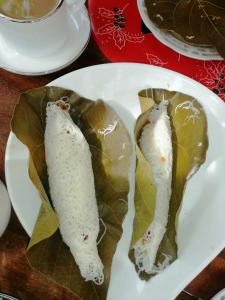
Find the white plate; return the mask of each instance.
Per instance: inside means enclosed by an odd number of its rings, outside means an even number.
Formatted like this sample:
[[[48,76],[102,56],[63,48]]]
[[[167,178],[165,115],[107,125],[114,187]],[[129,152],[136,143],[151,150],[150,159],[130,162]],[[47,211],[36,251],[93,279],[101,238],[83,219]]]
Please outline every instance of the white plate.
[[[4,294],[0,293],[0,300],[19,300],[11,296]]]
[[[182,75],[162,68],[139,64],[123,63],[119,64],[107,64],[81,69],[57,79],[50,84],[74,90],[86,97],[95,100],[101,98],[114,108],[124,121],[131,135],[135,120],[140,112],[137,92],[148,87],[163,88],[178,91],[194,96],[201,102],[207,115],[209,144],[206,161],[188,184],[184,196],[182,210],[180,215],[178,231],[179,258],[161,274],[155,277],[147,283],[139,279],[127,255],[132,228],[132,223],[134,212],[133,200],[134,186],[134,173],[131,173],[131,189],[129,197],[129,211],[124,223],[124,232],[113,261],[112,275],[108,298],[108,300],[172,300],[225,246],[225,232],[224,219],[225,203],[224,198],[225,188],[224,184],[225,172],[225,105],[215,94],[200,84]],[[40,207],[40,199],[27,174],[28,158],[28,153],[25,147],[11,133],[7,145],[5,161],[5,171],[8,190],[15,210],[22,224],[30,236]],[[134,171],[134,158],[132,171]]]
[[[150,19],[148,15],[147,9],[145,5],[145,0],[137,0],[138,9],[142,19],[146,26],[154,35],[160,42],[177,52],[185,56],[192,58],[203,60],[223,60],[223,59],[218,53],[216,49],[212,47],[202,47],[192,46],[185,43],[177,39],[173,36],[165,31],[159,29]]]
[[[47,56],[35,58],[24,55],[11,48],[4,40],[0,33],[0,67],[5,69],[14,73],[26,75],[40,75],[52,73],[64,68],[69,65],[79,57],[85,49],[88,43],[90,35],[90,21],[88,16],[87,9],[84,7],[77,11],[72,9],[69,14],[71,30],[70,29],[70,34],[65,44],[58,51]]]
[[[5,186],[0,179],[0,237],[2,236],[8,224],[10,218],[11,212],[11,205],[8,193]],[[1,297],[0,299],[1,300]]]
[[[211,300],[225,300],[225,289],[222,290],[214,296]]]

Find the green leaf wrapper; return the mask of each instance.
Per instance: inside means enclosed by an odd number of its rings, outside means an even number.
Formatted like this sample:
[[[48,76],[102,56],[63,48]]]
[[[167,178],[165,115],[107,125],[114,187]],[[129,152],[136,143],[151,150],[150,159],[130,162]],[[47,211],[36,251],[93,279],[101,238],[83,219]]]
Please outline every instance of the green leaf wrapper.
[[[169,1],[153,0],[145,0],[145,4],[148,12],[149,17],[153,23],[157,25],[160,29],[170,31],[179,39],[184,41],[189,44],[199,46],[204,46],[206,45],[215,47],[221,56],[225,58],[225,0],[201,0],[197,1],[193,0],[173,0]]]
[[[11,125],[12,130],[19,140],[28,147],[30,153],[29,174],[32,181],[39,193],[42,201],[40,212],[27,250],[27,257],[31,265],[35,270],[39,271],[55,282],[70,290],[81,299],[88,300],[105,300],[107,293],[110,277],[112,260],[119,240],[122,234],[122,223],[127,212],[127,198],[129,190],[128,176],[132,149],[130,138],[126,129],[118,115],[106,104],[102,101],[93,101],[83,98],[74,92],[56,87],[44,87],[34,89],[22,94],[15,110]],[[98,246],[99,254],[104,266],[104,273],[105,279],[103,285],[97,286],[93,283],[84,281],[69,249],[63,242],[58,229],[58,218],[51,205],[44,148],[44,139],[46,108],[47,102],[58,100],[65,96],[70,104],[70,113],[73,120],[80,128],[89,144],[92,155],[92,162],[95,179],[95,185],[99,216],[106,226],[106,233]],[[103,225],[99,236],[103,234]]]
[[[156,188],[151,173],[151,166],[142,153],[138,145],[140,134],[146,122],[153,103],[160,103],[163,99],[169,101],[168,110],[168,114],[170,118],[172,133],[173,159],[172,184],[172,192],[170,202],[169,214],[167,230],[158,250],[155,266],[160,264],[165,260],[165,255],[171,257],[171,262],[177,258],[176,230],[177,230],[177,219],[179,215],[181,204],[187,181],[198,169],[204,163],[208,146],[207,129],[207,119],[201,104],[193,97],[181,93],[158,89],[148,89],[140,92],[139,96],[142,113],[139,117],[136,123],[135,129],[137,164],[136,171],[135,208],[135,214],[132,240],[129,255],[130,259],[135,263],[133,245],[143,236],[153,219],[156,201]],[[141,272],[139,274],[140,278],[148,280],[152,275]]]

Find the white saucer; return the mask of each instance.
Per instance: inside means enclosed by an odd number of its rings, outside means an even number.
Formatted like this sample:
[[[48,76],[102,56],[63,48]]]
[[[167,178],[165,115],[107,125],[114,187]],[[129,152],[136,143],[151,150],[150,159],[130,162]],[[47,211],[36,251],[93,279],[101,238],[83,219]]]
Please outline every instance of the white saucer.
[[[69,37],[63,47],[56,52],[48,56],[44,57],[37,58],[26,56],[22,54],[17,52],[16,49],[13,49],[4,41],[0,33],[0,67],[1,67],[11,72],[24,75],[40,75],[52,73],[59,70],[64,68],[69,65],[79,57],[85,49],[88,43],[90,36],[90,21],[86,7],[85,6],[78,11],[71,11],[69,16],[70,18],[71,29]]]

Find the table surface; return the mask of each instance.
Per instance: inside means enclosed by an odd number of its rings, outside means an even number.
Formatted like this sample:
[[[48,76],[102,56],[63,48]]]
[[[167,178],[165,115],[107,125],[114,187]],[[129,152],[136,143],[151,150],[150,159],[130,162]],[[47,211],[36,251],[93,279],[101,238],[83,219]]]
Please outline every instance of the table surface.
[[[8,227],[2,238],[0,238],[0,292],[9,294],[23,300],[38,300],[42,299],[55,300],[61,299],[68,300],[76,300],[76,298],[68,291],[56,285],[49,281],[42,275],[32,270],[28,264],[25,257],[25,251],[29,238],[20,224],[14,212],[12,212],[10,222]],[[0,68],[0,178],[5,182],[4,173],[4,157],[6,144],[10,129],[10,120],[16,103],[21,92],[34,88],[42,86],[60,76],[77,69],[88,66],[108,62],[105,57],[101,54],[93,40],[91,40],[86,50],[77,61],[62,71],[49,75],[34,77],[29,77],[13,74]],[[225,287],[225,248],[184,290],[175,300],[205,299],[209,299],[223,288]]]

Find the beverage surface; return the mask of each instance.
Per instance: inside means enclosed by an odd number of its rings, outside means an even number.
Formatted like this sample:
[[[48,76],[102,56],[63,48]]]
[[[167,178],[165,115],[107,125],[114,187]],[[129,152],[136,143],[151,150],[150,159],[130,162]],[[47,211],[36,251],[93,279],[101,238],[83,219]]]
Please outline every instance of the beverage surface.
[[[7,16],[15,19],[26,20],[30,20],[39,18],[43,17],[47,15],[56,8],[60,1],[61,0],[0,0],[0,13]]]

